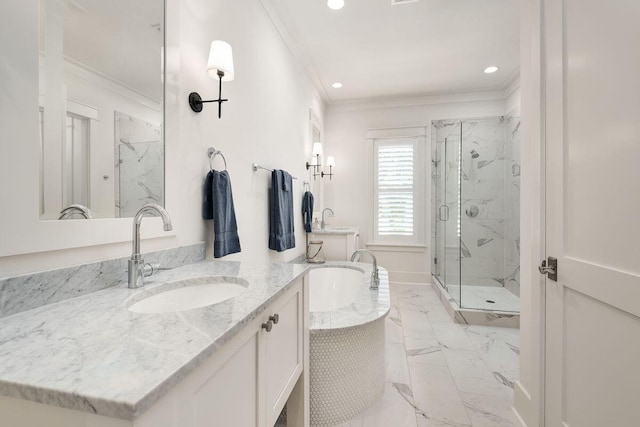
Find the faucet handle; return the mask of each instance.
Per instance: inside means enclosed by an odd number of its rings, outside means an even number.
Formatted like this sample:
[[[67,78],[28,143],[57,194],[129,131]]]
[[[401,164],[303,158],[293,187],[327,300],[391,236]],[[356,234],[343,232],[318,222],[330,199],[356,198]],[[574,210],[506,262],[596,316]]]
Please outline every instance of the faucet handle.
[[[154,274],[155,270],[154,265],[153,265],[150,263],[145,263],[143,269],[143,275],[144,277],[148,277]]]
[[[159,272],[162,271],[170,270],[172,268],[161,267],[159,263],[145,263],[143,269],[144,276],[147,277]]]

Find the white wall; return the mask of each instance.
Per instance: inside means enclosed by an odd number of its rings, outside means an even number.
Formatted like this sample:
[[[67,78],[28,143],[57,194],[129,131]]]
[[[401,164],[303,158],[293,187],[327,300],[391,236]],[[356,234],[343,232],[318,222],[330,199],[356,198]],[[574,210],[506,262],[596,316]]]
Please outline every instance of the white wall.
[[[309,180],[304,164],[311,154],[309,130],[309,108],[322,120],[324,115],[322,102],[258,0],[225,1],[221,0],[169,0],[170,21],[179,15],[179,35],[175,24],[167,27],[167,38],[178,40],[179,70],[177,96],[167,96],[167,120],[177,132],[167,131],[167,193],[175,195],[170,212],[176,226],[172,236],[144,240],[142,252],[196,243],[212,236],[201,217],[202,183],[208,168],[207,147],[214,146],[225,154],[232,181],[242,252],[224,260],[247,260],[253,262],[288,261],[304,252],[304,234],[302,230],[300,210],[303,179]],[[10,178],[13,173],[27,168],[33,169],[38,159],[31,158],[37,151],[37,66],[37,0],[22,1],[18,8],[11,0],[0,0],[1,10],[9,12],[4,16],[19,21],[14,25],[2,25],[7,30],[0,33],[0,50],[8,52],[6,59],[12,62],[0,72],[2,82],[0,144],[1,195],[7,203],[23,198],[38,200],[32,186]],[[73,265],[130,254],[130,241],[102,244],[100,228],[112,220],[97,220],[89,225],[83,225],[83,233],[96,245],[0,257],[0,277]],[[268,250],[268,189],[271,174],[263,171],[252,173],[251,162],[287,170],[300,179],[294,183],[294,202],[297,247],[281,254]],[[192,113],[186,99],[191,91],[199,91],[205,100],[217,97],[217,82],[207,76],[206,67],[209,44],[214,39],[224,39],[234,47],[236,79],[223,85],[223,96],[231,100],[223,105],[223,118],[218,120],[216,106],[206,105],[202,114]],[[16,218],[21,210],[17,207],[1,213],[0,220]],[[24,152],[8,144],[9,140],[30,147]],[[33,86],[34,92],[21,97],[17,90]],[[29,246],[47,248],[47,242],[33,241]],[[36,203],[29,202],[27,216],[36,216],[37,212],[30,212]],[[5,241],[2,247],[10,247],[12,242]]]
[[[333,208],[337,217],[332,219],[332,224],[358,226],[361,230],[361,242],[364,247],[369,241],[369,222],[374,208],[368,194],[371,184],[367,177],[366,131],[370,129],[427,126],[427,146],[425,163],[427,180],[431,175],[431,120],[497,116],[505,114],[505,91],[490,92],[414,98],[331,105],[327,110],[325,122],[325,153],[335,156],[337,165],[333,180],[324,182],[324,206]],[[429,234],[430,226],[431,200],[429,183],[426,194],[425,248],[404,248],[398,247],[374,248],[380,264],[390,271],[391,280],[397,282],[417,282],[424,283],[430,281],[431,238]]]

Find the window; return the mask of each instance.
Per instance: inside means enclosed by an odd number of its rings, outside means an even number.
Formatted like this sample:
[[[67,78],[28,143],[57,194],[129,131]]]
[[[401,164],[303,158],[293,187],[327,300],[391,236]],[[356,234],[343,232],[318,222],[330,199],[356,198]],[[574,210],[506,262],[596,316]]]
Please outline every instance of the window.
[[[373,243],[397,245],[405,245],[420,244],[424,243],[424,199],[422,178],[424,167],[423,153],[424,135],[405,137],[401,135],[408,130],[398,129],[396,133],[402,136],[391,137],[394,132],[388,130],[384,137],[371,137],[373,152]],[[377,133],[382,131],[371,131]]]
[[[377,236],[414,236],[414,174],[415,140],[391,140],[389,141],[376,141],[377,160],[376,165],[377,207],[376,212]]]

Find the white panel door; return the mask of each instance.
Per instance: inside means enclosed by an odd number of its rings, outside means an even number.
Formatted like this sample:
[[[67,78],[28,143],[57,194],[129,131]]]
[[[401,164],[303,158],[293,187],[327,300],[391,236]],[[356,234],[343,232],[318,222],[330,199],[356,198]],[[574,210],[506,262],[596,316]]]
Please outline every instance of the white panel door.
[[[546,255],[558,258],[558,281],[546,280],[546,331],[545,426],[598,427],[610,426],[623,427],[640,426],[640,91],[640,3],[636,0],[543,0],[544,9],[545,119]]]

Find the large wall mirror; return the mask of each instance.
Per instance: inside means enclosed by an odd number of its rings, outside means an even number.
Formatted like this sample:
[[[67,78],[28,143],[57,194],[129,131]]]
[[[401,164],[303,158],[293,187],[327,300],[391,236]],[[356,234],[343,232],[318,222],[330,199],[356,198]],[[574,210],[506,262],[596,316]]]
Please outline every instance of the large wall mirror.
[[[40,0],[39,110],[40,114],[40,220],[131,217],[146,203],[165,204],[165,149],[163,132],[164,93],[165,0]]]
[[[309,172],[308,177],[313,195],[314,195],[314,217],[318,216],[322,210],[324,205],[323,188],[323,180],[319,172],[323,169],[321,165],[317,170],[312,167],[308,169]],[[309,136],[311,144],[310,150],[313,154],[313,144],[318,142],[324,145],[324,136],[322,123],[317,115],[311,108],[309,111]],[[312,155],[310,161],[313,165],[314,161],[319,161],[322,166],[324,163],[324,151],[320,155],[319,160]]]

